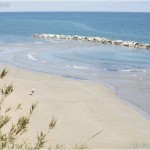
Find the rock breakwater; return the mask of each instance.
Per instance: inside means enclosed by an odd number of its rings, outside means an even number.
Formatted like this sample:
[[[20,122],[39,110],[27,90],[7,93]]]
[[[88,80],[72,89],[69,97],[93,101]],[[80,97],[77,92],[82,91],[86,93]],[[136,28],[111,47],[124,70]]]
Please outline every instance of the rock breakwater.
[[[132,41],[115,40],[107,39],[108,38],[94,37],[83,36],[75,35],[65,35],[49,34],[33,34],[32,37],[37,38],[42,38],[57,39],[65,39],[84,41],[93,42],[107,44],[114,45],[123,46],[136,48],[149,49],[150,49],[150,44],[148,44]]]

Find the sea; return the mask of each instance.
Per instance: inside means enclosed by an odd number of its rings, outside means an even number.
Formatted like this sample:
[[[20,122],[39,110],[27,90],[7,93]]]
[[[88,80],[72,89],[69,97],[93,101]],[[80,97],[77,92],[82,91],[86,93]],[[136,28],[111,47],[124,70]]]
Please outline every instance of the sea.
[[[0,13],[0,62],[4,64],[9,64],[19,68],[23,68],[45,73],[58,75],[69,78],[79,80],[90,80],[104,84],[123,100],[127,104],[135,109],[145,117],[150,118],[150,51],[145,49],[140,49],[102,44],[69,40],[40,39],[32,37],[32,34],[39,33],[73,35],[94,36],[105,37],[111,39],[123,40],[141,42],[150,44],[150,13],[138,13],[92,12],[21,12],[16,13]]]

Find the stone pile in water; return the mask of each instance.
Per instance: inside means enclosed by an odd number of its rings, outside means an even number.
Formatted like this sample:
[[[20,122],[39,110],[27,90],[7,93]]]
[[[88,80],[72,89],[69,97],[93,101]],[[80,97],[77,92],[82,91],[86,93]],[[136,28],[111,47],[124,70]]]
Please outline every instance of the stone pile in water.
[[[81,36],[77,35],[65,35],[49,34],[33,34],[32,37],[37,38],[43,38],[58,39],[66,39],[75,40],[84,41],[93,42],[107,44],[114,45],[123,46],[137,48],[150,49],[150,44],[147,44],[138,42],[130,41],[114,40],[109,39],[105,38],[97,37]]]

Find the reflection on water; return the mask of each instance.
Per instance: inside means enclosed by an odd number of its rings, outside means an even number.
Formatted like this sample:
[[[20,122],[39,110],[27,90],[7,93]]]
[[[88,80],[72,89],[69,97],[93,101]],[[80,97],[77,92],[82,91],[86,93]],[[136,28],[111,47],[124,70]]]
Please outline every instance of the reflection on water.
[[[115,91],[127,102],[148,114],[150,114],[150,100],[149,96],[150,86],[150,51],[139,49],[112,46],[93,43],[75,41],[67,40],[54,40],[34,39],[30,39],[25,41],[21,40],[16,42],[6,43],[1,43],[0,56],[0,61],[11,64],[16,66],[39,71],[60,75],[72,78],[81,79],[85,79],[103,82],[115,87]]]

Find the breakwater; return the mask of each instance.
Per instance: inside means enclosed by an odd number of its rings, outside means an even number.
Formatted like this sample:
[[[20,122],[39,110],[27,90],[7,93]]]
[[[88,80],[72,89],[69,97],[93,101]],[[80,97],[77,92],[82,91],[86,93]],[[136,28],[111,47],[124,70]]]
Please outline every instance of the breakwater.
[[[80,36],[78,35],[65,35],[49,34],[33,34],[32,37],[37,38],[42,38],[57,39],[62,39],[75,40],[84,41],[93,42],[107,44],[114,45],[123,46],[136,48],[149,49],[150,49],[150,44],[148,44],[132,41],[115,40],[107,39],[108,38],[97,37]]]

